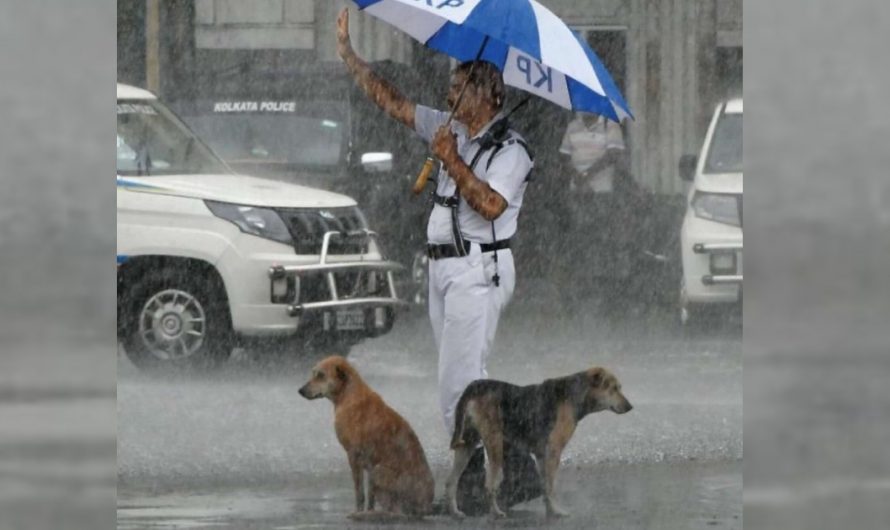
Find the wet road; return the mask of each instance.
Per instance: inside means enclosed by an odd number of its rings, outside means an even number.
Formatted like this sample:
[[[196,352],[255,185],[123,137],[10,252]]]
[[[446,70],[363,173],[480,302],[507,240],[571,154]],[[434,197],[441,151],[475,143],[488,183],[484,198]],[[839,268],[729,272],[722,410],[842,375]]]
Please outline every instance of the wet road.
[[[18,340],[7,340],[12,332],[0,340],[0,529],[47,528],[60,529],[105,528],[113,526],[112,509],[115,497],[115,394],[114,363],[107,362],[114,353],[113,347],[98,345],[93,341],[85,343],[44,330],[41,339],[26,343]],[[32,331],[35,325],[22,322],[17,328]],[[59,340],[67,340],[67,346],[61,349]]]
[[[741,528],[742,496],[742,379],[741,340],[739,332],[685,340],[679,337],[664,314],[638,314],[614,322],[581,306],[579,312],[553,308],[551,294],[530,287],[517,291],[517,300],[505,315],[488,371],[492,377],[522,384],[573,372],[597,364],[615,371],[635,409],[623,417],[604,412],[583,419],[564,454],[556,498],[574,515],[558,526],[587,529],[592,521],[604,528]],[[141,374],[123,358],[118,365],[118,519],[120,528],[291,528],[346,527],[354,497],[345,458],[332,430],[332,406],[326,401],[305,401],[296,392],[307,376],[309,364],[301,361],[274,369],[260,368],[242,354],[218,376],[195,379],[161,378]],[[373,388],[411,423],[423,444],[437,481],[437,497],[451,461],[445,433],[437,409],[435,359],[426,318],[403,318],[390,334],[355,347],[350,358]],[[518,506],[504,526],[546,527],[541,500]],[[447,518],[432,518],[428,524],[439,527],[456,525]],[[468,527],[486,520],[465,521]]]

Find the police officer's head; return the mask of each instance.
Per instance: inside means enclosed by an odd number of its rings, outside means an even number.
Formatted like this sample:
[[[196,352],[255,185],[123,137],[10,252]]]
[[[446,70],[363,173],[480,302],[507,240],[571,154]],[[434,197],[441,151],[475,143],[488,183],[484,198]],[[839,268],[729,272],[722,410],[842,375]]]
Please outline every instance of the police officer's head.
[[[465,62],[459,65],[452,73],[447,102],[450,108],[454,108],[465,81],[469,80],[467,88],[457,112],[456,116],[457,120],[469,113],[480,113],[493,115],[500,111],[504,105],[505,91],[503,78],[501,73],[494,64],[487,61],[480,60]]]

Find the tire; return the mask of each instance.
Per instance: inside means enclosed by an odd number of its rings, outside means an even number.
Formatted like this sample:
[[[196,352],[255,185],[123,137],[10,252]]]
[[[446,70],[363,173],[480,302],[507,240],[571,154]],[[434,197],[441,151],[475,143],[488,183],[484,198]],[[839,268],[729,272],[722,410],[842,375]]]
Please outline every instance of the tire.
[[[681,288],[676,312],[678,326],[683,337],[688,339],[700,336],[705,329],[709,316],[706,306],[689,302],[686,295],[685,281],[681,279]]]
[[[234,342],[228,306],[224,293],[224,287],[219,279],[204,274],[198,275],[185,269],[166,268],[149,272],[134,282],[128,291],[124,345],[127,356],[134,365],[145,370],[208,371],[217,368],[231,356]]]
[[[681,330],[682,334],[685,338],[695,338],[701,335],[705,331],[708,317],[704,307],[690,303],[679,305],[678,312],[678,324]]]
[[[683,335],[687,338],[694,338],[724,333],[733,329],[731,325],[733,316],[739,309],[729,304],[696,304],[687,302],[685,306],[681,305],[679,311],[679,321]]]

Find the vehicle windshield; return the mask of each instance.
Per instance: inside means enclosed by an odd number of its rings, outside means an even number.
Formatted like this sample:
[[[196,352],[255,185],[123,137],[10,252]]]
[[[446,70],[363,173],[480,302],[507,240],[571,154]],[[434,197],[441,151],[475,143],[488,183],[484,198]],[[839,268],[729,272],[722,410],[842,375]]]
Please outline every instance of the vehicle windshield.
[[[184,118],[198,133],[223,159],[232,164],[282,164],[322,170],[339,167],[346,155],[348,143],[345,109],[343,103],[318,101],[310,102],[215,102],[212,107],[213,112]]]
[[[732,114],[723,114],[716,126],[705,166],[704,173],[735,173],[742,172],[743,150],[743,116],[740,112]]]
[[[227,173],[231,172],[173,113],[156,100],[118,100],[117,105],[117,173],[123,176],[140,176],[192,174]]]

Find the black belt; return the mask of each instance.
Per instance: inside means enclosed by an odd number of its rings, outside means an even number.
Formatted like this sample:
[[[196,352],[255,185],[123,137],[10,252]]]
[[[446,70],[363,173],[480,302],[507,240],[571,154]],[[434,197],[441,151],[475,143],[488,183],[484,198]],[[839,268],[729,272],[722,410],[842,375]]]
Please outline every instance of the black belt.
[[[452,244],[427,244],[427,254],[429,258],[435,260],[460,256],[456,247]],[[480,246],[481,252],[490,252],[503,249],[510,248],[510,240],[506,239],[490,243],[476,243]],[[471,241],[464,241],[464,255],[469,254],[471,247]]]

